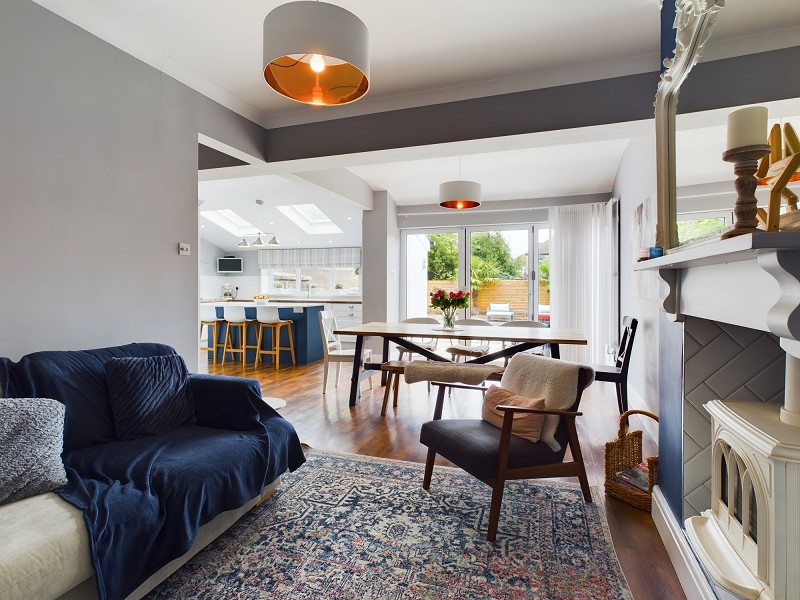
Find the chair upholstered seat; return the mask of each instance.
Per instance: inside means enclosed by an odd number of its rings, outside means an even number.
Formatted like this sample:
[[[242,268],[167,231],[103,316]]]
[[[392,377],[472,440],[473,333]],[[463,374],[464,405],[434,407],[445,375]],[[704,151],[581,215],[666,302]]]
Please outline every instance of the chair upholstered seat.
[[[446,350],[450,354],[458,356],[479,357],[483,356],[489,352],[490,346],[488,345],[482,345],[468,346],[456,344],[448,347]]]
[[[444,419],[427,422],[422,425],[420,437],[421,443],[477,478],[482,480],[491,479],[496,476],[501,430],[485,421],[473,419]],[[567,449],[567,436],[563,431],[556,434],[556,438],[561,446],[560,452],[554,452],[543,442],[534,443],[522,438],[512,435],[510,439],[508,461],[508,468],[512,469],[529,467],[561,462]]]

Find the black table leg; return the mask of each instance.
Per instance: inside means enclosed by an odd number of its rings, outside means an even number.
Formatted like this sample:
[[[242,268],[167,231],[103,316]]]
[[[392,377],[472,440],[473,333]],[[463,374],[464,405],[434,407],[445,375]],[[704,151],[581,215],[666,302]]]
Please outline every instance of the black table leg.
[[[355,344],[352,375],[351,380],[351,386],[349,402],[349,406],[356,406],[357,402],[359,387],[359,377],[362,360],[364,336],[357,335]]]
[[[560,359],[560,355],[559,344],[550,344],[550,347],[551,357],[555,359]]]
[[[382,359],[384,363],[388,362],[389,358],[389,341],[387,338],[383,338],[383,359]],[[382,370],[381,375],[381,386],[385,386],[387,380],[388,372]]]

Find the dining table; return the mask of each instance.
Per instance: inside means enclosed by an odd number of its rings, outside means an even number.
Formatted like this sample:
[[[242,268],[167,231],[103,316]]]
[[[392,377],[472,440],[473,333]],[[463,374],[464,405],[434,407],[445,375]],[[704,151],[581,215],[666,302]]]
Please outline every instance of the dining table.
[[[450,359],[422,346],[420,340],[434,338],[461,341],[472,341],[481,340],[501,342],[502,347],[481,356],[468,359],[466,363],[483,364],[540,346],[549,345],[551,358],[560,358],[559,344],[586,345],[588,341],[582,331],[576,329],[541,327],[516,327],[459,325],[449,330],[439,324],[371,322],[364,324],[338,328],[333,332],[337,335],[355,336],[355,345],[349,404],[354,407],[357,403],[359,380],[369,376],[369,371],[381,369],[382,364],[388,361],[390,344],[399,345],[430,360],[452,362]],[[364,341],[368,337],[383,337],[383,351],[382,362],[363,362]],[[385,372],[381,383],[385,385]]]

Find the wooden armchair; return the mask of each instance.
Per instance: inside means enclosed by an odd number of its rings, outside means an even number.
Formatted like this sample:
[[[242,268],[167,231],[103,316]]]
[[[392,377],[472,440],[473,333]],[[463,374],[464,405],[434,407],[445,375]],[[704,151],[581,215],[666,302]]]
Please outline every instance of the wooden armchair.
[[[433,420],[422,424],[420,442],[429,448],[422,487],[429,491],[435,458],[439,454],[493,488],[488,527],[487,539],[494,542],[497,532],[505,480],[578,476],[585,501],[591,502],[591,495],[574,419],[583,413],[577,412],[583,390],[593,381],[594,373],[590,367],[530,354],[518,354],[513,357],[501,380],[501,387],[519,396],[530,398],[544,398],[544,409],[500,404],[496,408],[504,414],[501,429],[482,419],[442,419],[445,387],[486,390],[486,388],[449,383],[445,385],[436,383],[439,387]],[[545,418],[541,441],[533,442],[511,434],[514,415],[539,414]],[[564,462],[567,446],[571,452],[571,460]]]

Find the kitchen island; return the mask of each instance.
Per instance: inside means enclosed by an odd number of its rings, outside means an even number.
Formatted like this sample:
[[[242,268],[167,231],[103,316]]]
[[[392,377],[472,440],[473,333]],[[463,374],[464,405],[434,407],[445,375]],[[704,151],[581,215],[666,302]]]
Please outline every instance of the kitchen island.
[[[291,320],[296,362],[300,364],[307,364],[323,359],[322,342],[319,324],[318,315],[324,308],[324,304],[320,302],[306,301],[308,302],[268,302],[269,306],[278,308],[279,315],[282,320]],[[224,319],[224,306],[243,306],[245,310],[245,316],[249,319],[256,320],[257,304],[253,301],[218,301],[209,301],[214,304],[218,319]],[[247,343],[255,346],[257,339],[256,328],[249,326],[247,330]],[[227,327],[223,321],[217,329],[218,343],[224,344]],[[281,352],[280,366],[291,365],[291,360],[287,352]],[[247,361],[254,361],[256,354],[255,349],[248,349],[246,355]],[[288,346],[288,333],[284,330],[282,334],[281,342],[282,346]],[[234,341],[238,345],[237,330],[233,330]],[[217,350],[217,358],[222,359],[222,347]],[[213,354],[209,350],[208,357],[213,359]],[[272,359],[268,356],[263,356],[267,361]]]

